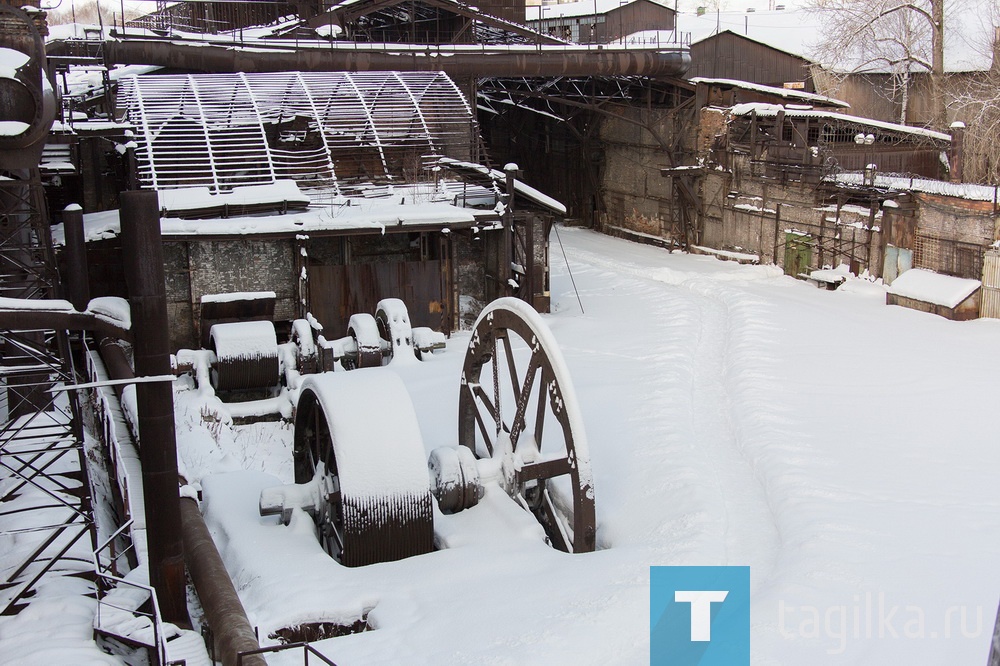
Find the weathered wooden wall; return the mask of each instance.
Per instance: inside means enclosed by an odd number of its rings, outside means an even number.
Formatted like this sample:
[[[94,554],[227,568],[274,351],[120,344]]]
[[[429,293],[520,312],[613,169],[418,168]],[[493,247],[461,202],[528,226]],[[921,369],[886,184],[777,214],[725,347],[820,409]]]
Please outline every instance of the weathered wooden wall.
[[[704,77],[733,79],[782,88],[785,83],[802,82],[805,93],[815,91],[809,61],[727,31],[691,45],[691,65],[684,78]]]

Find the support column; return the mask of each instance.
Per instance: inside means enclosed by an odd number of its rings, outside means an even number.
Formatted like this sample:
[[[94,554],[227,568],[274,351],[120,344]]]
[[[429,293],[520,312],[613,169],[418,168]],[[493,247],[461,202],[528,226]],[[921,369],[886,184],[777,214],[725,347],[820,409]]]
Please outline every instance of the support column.
[[[66,286],[67,290],[66,297],[79,312],[86,310],[90,299],[89,290],[89,272],[86,254],[85,237],[82,208],[77,204],[70,204],[65,208],[63,217],[66,249],[68,278]]]
[[[136,387],[140,452],[146,516],[149,576],[152,587],[156,590],[163,619],[181,626],[190,626],[186,605],[186,586],[181,527],[172,387],[168,382],[139,383]],[[163,256],[157,193],[151,189],[121,192],[120,218],[123,257],[132,321],[135,373],[139,377],[170,374],[168,320],[167,315]]]

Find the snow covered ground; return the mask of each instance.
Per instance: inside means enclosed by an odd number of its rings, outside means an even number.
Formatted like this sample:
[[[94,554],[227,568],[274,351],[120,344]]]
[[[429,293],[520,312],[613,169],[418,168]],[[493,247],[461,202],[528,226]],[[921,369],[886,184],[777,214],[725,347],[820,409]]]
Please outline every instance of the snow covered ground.
[[[786,277],[776,268],[743,266],[709,257],[675,254],[578,229],[560,229],[586,312],[582,314],[557,245],[553,243],[553,314],[546,317],[570,368],[585,418],[596,488],[599,551],[572,556],[546,548],[531,517],[494,492],[477,508],[451,517],[435,516],[438,528],[451,534],[453,547],[406,560],[356,569],[341,568],[320,549],[308,520],[288,525],[257,516],[259,490],[291,479],[290,430],[276,424],[206,428],[203,400],[192,389],[177,394],[182,472],[204,489],[205,513],[249,614],[262,634],[303,621],[352,621],[366,613],[375,630],[315,644],[338,664],[536,664],[647,663],[650,565],[750,565],[752,578],[752,651],[755,664],[985,664],[1000,591],[1000,449],[996,413],[1000,388],[1000,322],[987,320],[959,323],[884,304],[884,289],[855,279],[832,293]],[[427,449],[456,443],[458,378],[469,334],[456,334],[430,362],[395,365],[412,396]],[[301,663],[301,655],[269,658],[272,664]]]

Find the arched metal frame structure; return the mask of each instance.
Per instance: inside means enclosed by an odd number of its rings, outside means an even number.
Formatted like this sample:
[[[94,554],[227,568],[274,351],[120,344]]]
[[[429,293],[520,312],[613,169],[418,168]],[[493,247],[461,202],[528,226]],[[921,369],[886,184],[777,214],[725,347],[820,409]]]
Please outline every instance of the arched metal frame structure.
[[[266,185],[282,179],[295,179],[302,188],[321,187],[339,191],[346,183],[418,181],[425,156],[447,156],[468,161],[479,136],[474,114],[456,84],[442,72],[279,72],[131,77],[122,81],[118,104],[137,129],[136,154],[139,178],[143,185],[157,190],[187,187],[206,187],[215,194],[240,186]]]

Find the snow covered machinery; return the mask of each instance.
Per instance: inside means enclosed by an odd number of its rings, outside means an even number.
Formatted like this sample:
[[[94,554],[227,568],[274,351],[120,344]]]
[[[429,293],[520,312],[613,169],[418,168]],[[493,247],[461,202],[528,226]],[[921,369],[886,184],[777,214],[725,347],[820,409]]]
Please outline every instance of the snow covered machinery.
[[[504,492],[538,519],[551,546],[570,553],[594,551],[596,539],[594,489],[582,420],[567,369],[551,333],[539,315],[521,299],[502,298],[485,307],[475,325],[463,365],[459,391],[458,446],[435,448],[427,460],[415,409],[399,375],[387,368],[310,375],[303,381],[296,413],[293,454],[296,483],[264,490],[260,497],[260,515],[281,514],[286,525],[297,508],[313,516],[321,543],[332,556],[346,566],[360,566],[427,553],[435,548],[433,497],[443,515],[474,508],[489,491]]]
[[[269,320],[231,321],[211,324],[208,335],[208,345],[211,356],[209,379],[212,387],[217,392],[249,391],[276,388],[281,380],[282,368],[294,367],[303,375],[324,370],[333,370],[338,363],[345,369],[379,367],[397,355],[420,358],[445,347],[446,338],[443,334],[426,327],[411,328],[406,304],[396,297],[378,301],[375,316],[364,312],[350,316],[347,334],[343,337],[329,340],[324,337],[322,326],[314,320],[299,319],[292,323],[290,344],[279,345],[274,324]],[[268,296],[273,300],[273,291],[260,293],[211,295],[212,302],[244,300],[255,302]],[[195,369],[190,354],[181,352],[181,371],[189,371]]]

